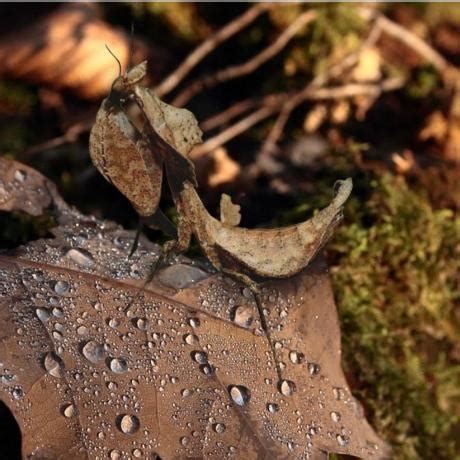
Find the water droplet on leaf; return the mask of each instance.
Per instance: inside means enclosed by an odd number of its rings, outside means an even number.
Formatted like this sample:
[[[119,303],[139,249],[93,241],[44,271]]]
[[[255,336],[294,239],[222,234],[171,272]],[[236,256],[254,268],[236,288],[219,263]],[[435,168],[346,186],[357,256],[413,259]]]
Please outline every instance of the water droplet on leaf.
[[[59,295],[63,295],[67,293],[69,291],[70,287],[69,283],[65,281],[57,281],[54,286],[54,291]]]
[[[279,408],[278,404],[274,403],[268,403],[266,407],[267,409],[270,413],[274,413],[278,411],[279,409]]]
[[[112,372],[116,373],[121,374],[127,371],[128,370],[128,366],[127,361],[123,358],[111,358],[109,362],[109,366]]]
[[[295,388],[295,383],[289,380],[282,379],[278,384],[278,388],[281,393],[285,396],[290,396],[295,392],[296,386]]]
[[[237,405],[242,406],[246,405],[249,402],[250,398],[250,391],[245,387],[241,385],[233,385],[228,388],[228,390],[231,398]]]
[[[198,344],[199,341],[197,336],[193,334],[189,333],[187,335],[186,333],[183,337],[184,342],[189,345],[194,345]]]
[[[301,364],[304,360],[305,356],[303,353],[295,351],[290,351],[289,356],[290,361],[294,364]]]
[[[253,309],[248,306],[236,306],[231,312],[230,319],[236,324],[242,327],[247,328],[253,323],[254,317],[254,313]]]
[[[76,264],[84,268],[91,268],[94,264],[94,260],[92,254],[88,251],[84,249],[80,248],[72,248],[67,251],[66,256],[72,260]]]
[[[221,434],[221,433],[225,432],[226,428],[225,424],[221,423],[215,423],[213,426],[213,430],[217,433]]]
[[[62,408],[62,414],[67,418],[73,417],[74,416],[76,412],[74,404],[70,403],[69,403]]]
[[[125,434],[132,434],[136,432],[139,428],[140,424],[138,417],[134,415],[126,414],[120,417],[118,421],[118,426],[121,432]]]
[[[64,366],[62,360],[53,352],[48,352],[45,356],[44,363],[44,367],[48,374],[54,377],[58,378],[62,378],[63,374]]]
[[[330,414],[331,419],[335,422],[339,422],[341,420],[341,416],[339,412],[333,411]]]
[[[205,352],[201,351],[192,351],[191,354],[192,359],[199,364],[203,364],[207,363],[208,360],[207,355]]]
[[[49,310],[45,308],[37,308],[36,310],[36,314],[40,321],[41,321],[44,323],[49,319],[50,315]]]
[[[92,340],[87,342],[82,349],[82,353],[85,358],[92,363],[96,364],[104,359],[105,352],[104,351],[103,345],[102,345]]]

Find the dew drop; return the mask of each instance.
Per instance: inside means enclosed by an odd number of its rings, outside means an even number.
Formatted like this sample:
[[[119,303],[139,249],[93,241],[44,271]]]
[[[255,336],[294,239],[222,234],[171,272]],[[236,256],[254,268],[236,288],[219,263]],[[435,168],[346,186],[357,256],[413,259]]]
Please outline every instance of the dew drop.
[[[183,289],[208,277],[209,274],[197,267],[183,264],[175,264],[162,269],[157,276],[160,282],[175,289]]]
[[[120,460],[121,458],[121,452],[117,449],[112,449],[111,451],[110,449],[109,456],[110,460]]]
[[[346,446],[349,442],[349,438],[343,435],[339,434],[336,437],[336,439],[339,445],[342,446]]]
[[[181,396],[184,398],[188,398],[186,397],[192,396],[190,395],[194,392],[192,390],[188,389],[182,389],[181,392]]]
[[[308,371],[311,376],[315,375],[319,373],[321,368],[320,367],[318,364],[310,362],[309,364],[308,362]]]
[[[59,295],[63,295],[67,293],[69,291],[70,287],[69,283],[65,281],[59,280],[61,281],[57,281],[54,286],[54,291]]]
[[[285,396],[293,396],[291,395],[295,392],[296,386],[295,388],[295,383],[289,380],[284,380],[283,378],[278,384],[278,390]]]
[[[242,327],[247,328],[253,323],[254,318],[254,314],[253,309],[248,306],[236,306],[231,312],[230,317],[233,322],[238,325]]]
[[[94,265],[94,261],[93,257],[90,252],[84,249],[80,248],[73,248],[66,251],[66,256],[72,260],[76,264],[84,268],[89,268]]]
[[[203,364],[207,363],[208,359],[207,355],[205,352],[201,351],[192,351],[191,354],[192,359],[199,364]]]
[[[198,318],[194,317],[188,319],[188,323],[191,327],[195,328],[200,326],[200,320]]]
[[[121,374],[127,371],[128,370],[128,366],[127,361],[123,358],[111,358],[109,362],[109,366],[112,372],[119,374]]]
[[[215,369],[214,368],[211,364],[207,363],[199,365],[199,368],[202,373],[208,376],[214,374]]]
[[[237,405],[242,406],[246,405],[249,402],[250,398],[250,391],[245,387],[241,385],[231,385],[228,389],[231,398]]]
[[[45,356],[44,363],[44,367],[47,373],[52,376],[58,378],[62,378],[63,374],[64,366],[62,360],[53,352],[48,352]]]
[[[188,437],[185,436],[180,438],[180,444],[185,447],[189,444],[190,440]]]
[[[63,314],[63,309],[59,307],[54,307],[52,310],[52,314],[56,317],[60,318],[62,317],[64,313]]]
[[[145,318],[137,318],[134,322],[135,325],[138,329],[143,331],[147,330],[148,326],[148,320]]]
[[[221,423],[216,423],[213,425],[213,429],[215,432],[220,434],[225,432],[226,428],[225,424]]]
[[[340,387],[334,387],[333,390],[333,394],[336,400],[340,400],[344,398],[344,390]]]
[[[185,334],[183,337],[184,342],[189,345],[194,345],[198,344],[199,341],[197,336],[195,334],[187,333],[189,334]]]
[[[78,327],[76,331],[78,335],[82,335],[81,336],[88,334],[88,330],[86,326],[81,325],[81,326]]]
[[[115,329],[115,328],[119,327],[120,323],[120,319],[118,318],[109,318],[107,322],[107,323],[109,326],[110,327]]]
[[[132,454],[134,458],[140,458],[143,454],[142,450],[137,448],[136,448],[132,450]]]
[[[279,405],[275,403],[268,403],[266,406],[267,410],[271,413],[276,413],[279,409]]]
[[[87,342],[82,349],[82,353],[85,358],[92,363],[96,364],[104,359],[105,354],[103,345],[102,345],[92,340]]]
[[[333,411],[330,414],[331,419],[335,422],[339,422],[341,419],[341,414],[339,412]]]
[[[2,384],[8,385],[12,383],[16,378],[17,377],[13,374],[7,373],[2,375],[1,374],[0,380]]]
[[[62,340],[63,338],[63,334],[61,332],[54,330],[53,329],[52,334],[53,338],[56,340]]]
[[[39,308],[36,309],[36,314],[40,321],[44,323],[50,318],[50,314],[48,309],[39,307],[41,308]]]
[[[74,416],[76,412],[74,404],[70,403],[62,407],[62,413],[66,418],[70,418]]]
[[[14,173],[14,178],[19,182],[24,182],[27,177],[27,172],[23,170],[19,169],[17,169]]]
[[[305,356],[303,353],[295,351],[290,351],[289,356],[290,361],[294,364],[301,364],[304,360]]]
[[[24,395],[24,392],[22,388],[18,387],[16,387],[11,391],[11,395],[13,398],[13,399],[17,400],[21,399]]]
[[[113,391],[117,390],[118,386],[118,384],[116,382],[110,381],[106,384],[109,390]]]
[[[130,435],[138,431],[140,424],[140,422],[137,416],[128,414],[127,414],[120,416],[118,422],[118,426],[121,432],[125,434],[130,434]]]

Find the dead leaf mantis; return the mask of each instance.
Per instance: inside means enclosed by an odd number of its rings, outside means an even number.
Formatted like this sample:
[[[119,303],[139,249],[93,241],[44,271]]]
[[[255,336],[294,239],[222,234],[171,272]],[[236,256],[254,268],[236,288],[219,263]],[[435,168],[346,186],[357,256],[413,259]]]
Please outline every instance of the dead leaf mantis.
[[[165,226],[164,217],[158,207],[164,169],[178,214],[177,239],[167,242],[163,249],[163,255],[187,250],[193,234],[203,251],[215,268],[241,281],[254,292],[262,326],[267,336],[276,363],[276,356],[258,294],[259,290],[256,278],[287,278],[296,274],[306,267],[332,235],[334,229],[342,219],[342,209],[352,190],[352,179],[337,182],[336,195],[328,206],[303,223],[283,228],[271,229],[249,229],[238,227],[240,220],[239,206],[234,205],[228,195],[222,195],[220,221],[209,214],[196,191],[196,182],[193,165],[186,156],[193,146],[201,141],[201,132],[192,113],[184,109],[177,109],[161,101],[148,89],[138,84],[146,74],[146,63],[143,62],[117,78],[113,83],[110,95],[103,101],[91,133],[90,142],[90,151],[93,162],[100,172],[124,194],[142,216],[153,216]],[[276,365],[280,379],[279,365]]]

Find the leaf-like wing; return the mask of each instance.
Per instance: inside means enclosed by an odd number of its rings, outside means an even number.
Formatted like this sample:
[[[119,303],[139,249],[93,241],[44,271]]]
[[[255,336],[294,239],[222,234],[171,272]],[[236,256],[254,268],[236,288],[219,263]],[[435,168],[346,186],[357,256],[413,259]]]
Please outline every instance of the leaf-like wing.
[[[90,153],[94,164],[104,177],[129,199],[140,215],[145,216],[151,215],[157,210],[161,195],[161,191],[163,170],[162,165],[157,156],[153,155],[148,146],[123,111],[113,111],[106,109],[104,102],[97,114],[96,121],[92,128],[90,138]]]

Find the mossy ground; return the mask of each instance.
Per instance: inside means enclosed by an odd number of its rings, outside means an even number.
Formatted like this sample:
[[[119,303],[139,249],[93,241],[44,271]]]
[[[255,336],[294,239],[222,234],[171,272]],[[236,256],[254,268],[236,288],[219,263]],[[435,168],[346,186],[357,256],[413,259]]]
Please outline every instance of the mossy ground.
[[[347,224],[340,228],[333,242],[328,247],[333,265],[331,273],[342,329],[343,365],[355,394],[364,404],[369,421],[375,428],[394,448],[394,459],[460,459],[454,439],[458,429],[460,402],[459,328],[460,278],[460,218],[447,209],[434,210],[422,190],[412,190],[401,177],[386,175],[370,183],[374,192],[367,201],[361,202],[355,199],[348,214]]]

